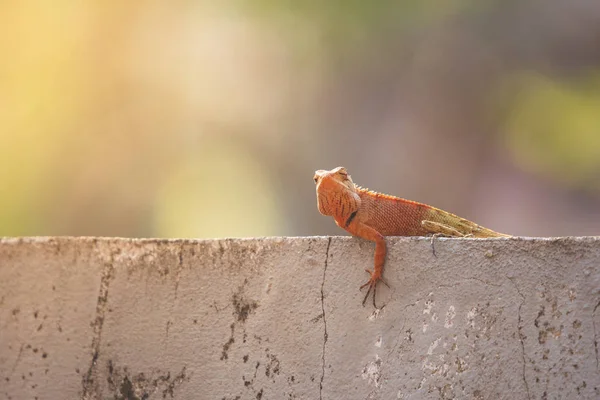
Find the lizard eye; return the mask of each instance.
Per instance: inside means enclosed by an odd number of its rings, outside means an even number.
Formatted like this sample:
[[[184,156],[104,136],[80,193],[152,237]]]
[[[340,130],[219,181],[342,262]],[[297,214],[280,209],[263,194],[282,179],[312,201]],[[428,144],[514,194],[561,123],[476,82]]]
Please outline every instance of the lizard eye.
[[[318,177],[316,174],[313,179],[314,179],[315,184],[318,183],[319,178]]]
[[[337,173],[344,178],[347,179],[348,175],[346,172],[340,171]]]

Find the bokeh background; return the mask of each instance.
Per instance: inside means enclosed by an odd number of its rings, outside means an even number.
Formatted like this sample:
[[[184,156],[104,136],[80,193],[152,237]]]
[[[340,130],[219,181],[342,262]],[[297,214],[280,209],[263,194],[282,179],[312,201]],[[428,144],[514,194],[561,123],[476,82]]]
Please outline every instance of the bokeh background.
[[[345,233],[317,211],[313,179],[314,170],[346,166],[355,182],[372,189],[435,205],[502,232],[525,236],[600,235],[600,0],[497,0],[316,1],[230,0],[150,2],[138,1],[0,1],[0,235],[99,235],[145,237],[220,237],[341,234]]]

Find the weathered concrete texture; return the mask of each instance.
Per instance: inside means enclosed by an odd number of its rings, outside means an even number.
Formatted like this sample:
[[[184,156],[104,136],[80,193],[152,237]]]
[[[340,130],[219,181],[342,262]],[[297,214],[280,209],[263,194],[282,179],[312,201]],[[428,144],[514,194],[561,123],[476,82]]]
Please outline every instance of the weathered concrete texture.
[[[524,239],[435,239],[436,258],[432,253],[429,238],[389,238],[389,253],[385,275],[390,288],[380,285],[377,295],[379,310],[361,304],[363,294],[357,288],[368,278],[363,268],[372,266],[373,244],[357,239],[316,237],[202,241],[63,238],[5,239],[0,241],[0,398],[11,399],[398,399],[545,399],[600,398],[600,372],[597,340],[600,329],[600,238]]]

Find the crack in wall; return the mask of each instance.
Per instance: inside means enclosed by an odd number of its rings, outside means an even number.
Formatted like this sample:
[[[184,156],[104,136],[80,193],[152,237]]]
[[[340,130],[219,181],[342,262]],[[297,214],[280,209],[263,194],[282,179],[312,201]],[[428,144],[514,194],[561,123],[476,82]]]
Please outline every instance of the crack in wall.
[[[181,243],[179,250],[178,259],[178,263],[176,272],[175,291],[175,296],[174,294],[175,299],[177,299],[178,293],[178,288],[183,268],[183,253],[184,249],[183,247],[183,243]]]
[[[517,334],[521,345],[522,365],[522,376],[523,380],[526,390],[528,399],[531,400],[531,396],[529,386],[526,377],[526,364],[524,338],[522,331],[522,320],[521,311],[522,307],[525,303],[525,297],[520,290],[518,286],[512,279],[507,276],[506,277],[514,286],[522,300],[519,306],[518,311],[518,319]]]
[[[598,344],[597,333],[595,319],[595,315],[596,311],[600,306],[600,301],[599,301],[594,308],[593,312],[592,313],[592,319],[594,335],[594,344],[596,363],[596,368],[598,371],[599,367],[599,361]]]
[[[523,380],[526,388],[528,399],[531,399],[530,391],[528,383],[526,377],[526,368],[525,349],[522,331],[522,324],[521,309],[524,303],[524,298],[523,301],[519,306],[518,311],[518,333],[521,346],[522,354],[522,363],[523,361],[522,374]]]
[[[184,243],[181,243],[179,247],[179,251],[177,255],[178,259],[177,258],[178,262],[176,267],[175,278],[174,297],[173,301],[171,305],[171,315],[176,305],[178,294],[178,289],[181,276],[183,268],[183,261]],[[169,332],[170,328],[173,324],[172,320],[168,320],[166,324],[165,333],[166,333],[165,338],[165,348],[168,349],[169,339]]]
[[[109,284],[114,272],[114,254],[111,250],[109,261],[104,265],[100,282],[100,288],[96,308],[96,316],[92,324],[93,330],[93,337],[91,346],[92,350],[92,358],[88,369],[82,380],[82,386],[83,390],[81,399],[85,400],[98,398],[98,385],[95,379],[96,368],[99,355],[102,331],[105,317],[108,294]]]
[[[328,266],[328,262],[329,252],[330,247],[332,238],[329,236],[328,240],[324,265],[323,278],[321,288],[321,301],[322,311],[324,326],[324,339],[322,349],[322,374],[320,379],[319,388],[319,399],[322,400],[322,396],[323,384],[325,372],[325,352],[327,340],[328,340],[327,323],[324,304],[324,287],[326,275],[326,271]]]
[[[24,345],[25,344],[21,344],[18,354],[10,374],[12,377],[12,375],[14,372],[21,359],[23,351]]]
[[[497,287],[501,287],[502,285],[486,281],[482,279],[474,277],[459,277],[460,280],[453,283],[447,284],[441,284],[437,285],[437,288],[455,288],[455,287],[464,283],[472,280],[477,281],[485,285],[487,285]]]

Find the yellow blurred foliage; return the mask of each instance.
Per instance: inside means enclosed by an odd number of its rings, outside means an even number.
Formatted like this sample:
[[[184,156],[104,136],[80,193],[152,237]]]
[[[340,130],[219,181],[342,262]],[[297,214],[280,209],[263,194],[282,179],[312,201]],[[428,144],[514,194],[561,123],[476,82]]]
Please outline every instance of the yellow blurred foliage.
[[[520,164],[534,172],[556,177],[574,186],[596,190],[600,190],[600,75],[591,75],[573,82],[556,81],[536,74],[523,74],[517,80],[518,92],[507,122],[507,143]]]
[[[216,140],[203,143],[202,150],[190,157],[185,157],[166,174],[168,178],[157,193],[154,217],[154,231],[158,237],[181,237],[200,238],[223,237],[266,236],[277,230],[283,218],[281,207],[277,201],[275,191],[267,179],[268,171],[243,148],[230,141],[224,140]]]

